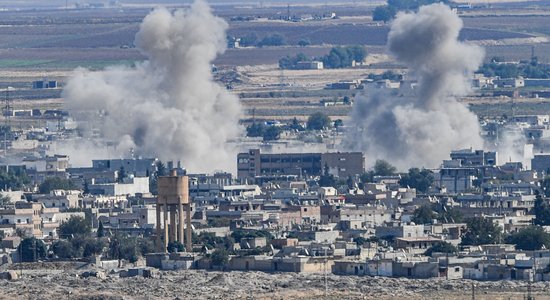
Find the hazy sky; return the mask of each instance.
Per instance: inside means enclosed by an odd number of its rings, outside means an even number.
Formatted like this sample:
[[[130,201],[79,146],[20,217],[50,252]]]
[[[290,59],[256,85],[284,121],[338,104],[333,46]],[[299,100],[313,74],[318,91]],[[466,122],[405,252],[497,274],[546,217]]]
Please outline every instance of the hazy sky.
[[[19,6],[25,6],[34,5],[43,7],[48,6],[64,6],[67,1],[69,5],[73,5],[76,3],[109,3],[109,0],[52,0],[47,1],[41,0],[0,0],[0,6],[8,6],[12,7]],[[337,2],[342,3],[347,2],[351,3],[357,1],[351,0],[340,0],[336,1],[320,0],[294,0],[290,1],[280,0],[209,0],[208,2],[212,4],[237,3],[259,4],[260,2],[267,3],[288,3],[292,4],[305,3],[324,3],[328,4]],[[192,0],[123,0],[118,2],[122,4],[159,4],[163,3],[170,4],[188,4],[192,2]],[[361,2],[367,2],[370,0],[361,0]]]

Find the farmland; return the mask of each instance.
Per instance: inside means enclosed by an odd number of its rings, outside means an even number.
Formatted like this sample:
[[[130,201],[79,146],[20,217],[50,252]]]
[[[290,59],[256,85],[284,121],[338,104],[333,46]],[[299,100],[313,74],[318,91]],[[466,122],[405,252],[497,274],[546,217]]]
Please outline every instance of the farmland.
[[[220,80],[226,73],[239,79],[233,85],[235,94],[243,96],[244,118],[249,118],[253,110],[256,117],[271,119],[276,118],[287,119],[296,116],[303,119],[312,112],[321,110],[337,118],[345,118],[351,107],[322,107],[319,102],[323,99],[331,99],[355,94],[354,90],[336,93],[323,89],[326,84],[337,81],[364,78],[367,74],[383,72],[383,68],[393,69],[398,67],[385,52],[389,25],[371,21],[373,5],[336,5],[248,6],[215,5],[214,11],[229,22],[228,35],[238,37],[254,34],[259,39],[277,32],[284,37],[287,45],[276,47],[252,47],[229,49],[213,62],[221,71]],[[122,9],[36,10],[0,11],[0,86],[14,86],[19,91],[12,93],[15,99],[38,101],[53,101],[61,96],[60,90],[48,91],[29,91],[31,80],[53,78],[63,82],[73,69],[80,66],[94,70],[98,70],[111,65],[123,65],[130,66],[147,58],[133,46],[135,33],[139,30],[139,24],[150,9],[145,6],[129,6]],[[516,4],[495,4],[494,7],[461,12],[465,27],[460,34],[460,39],[483,45],[486,50],[486,59],[496,56],[515,61],[529,58],[533,50],[541,62],[550,62],[550,44],[544,40],[550,31],[548,11],[541,9],[535,10],[526,5],[520,9],[510,10]],[[279,71],[276,66],[280,57],[302,53],[310,57],[320,57],[328,53],[333,46],[363,44],[370,55],[368,65],[360,68],[337,71],[301,72]],[[339,18],[294,22],[267,20],[288,14],[297,15],[306,14],[321,15],[328,12],[335,12]],[[492,104],[471,103],[472,110],[479,112],[503,113],[509,109],[505,105],[492,108]],[[514,106],[518,111],[549,110],[547,106],[530,103]],[[254,21],[229,21],[233,18],[254,16]],[[297,45],[300,40],[306,40],[311,44],[303,48]],[[28,72],[25,77],[12,77],[14,72]],[[542,39],[534,44],[531,39],[535,37]]]

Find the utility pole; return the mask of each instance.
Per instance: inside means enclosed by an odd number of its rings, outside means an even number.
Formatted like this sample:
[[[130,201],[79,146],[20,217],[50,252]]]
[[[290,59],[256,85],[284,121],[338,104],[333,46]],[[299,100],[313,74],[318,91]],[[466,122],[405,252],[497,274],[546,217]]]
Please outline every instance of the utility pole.
[[[475,300],[475,285],[472,281],[472,300]]]
[[[446,280],[449,280],[449,254],[447,250],[446,257]]]
[[[327,254],[327,249],[325,247],[324,251],[325,253],[324,262],[324,272],[325,294],[325,298],[328,299],[328,282],[327,265],[328,261],[326,260],[328,259]]]
[[[23,264],[22,250],[23,246],[22,248],[22,242],[20,242],[19,247],[19,258],[20,272],[20,276],[22,279],[23,271],[23,266],[22,262]]]
[[[287,21],[290,21],[291,20],[290,13],[290,4],[287,4]]]

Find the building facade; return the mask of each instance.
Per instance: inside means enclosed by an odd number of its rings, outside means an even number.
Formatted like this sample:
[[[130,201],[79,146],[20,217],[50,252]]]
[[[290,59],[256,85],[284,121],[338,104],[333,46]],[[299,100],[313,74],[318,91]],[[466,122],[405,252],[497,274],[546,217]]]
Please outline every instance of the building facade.
[[[304,177],[322,175],[325,167],[328,167],[330,173],[339,177],[345,177],[363,173],[365,169],[365,159],[363,153],[359,152],[314,153],[291,153],[269,154],[262,154],[259,149],[252,149],[245,153],[239,153],[237,157],[238,179],[250,179],[262,176],[287,175],[289,174]]]

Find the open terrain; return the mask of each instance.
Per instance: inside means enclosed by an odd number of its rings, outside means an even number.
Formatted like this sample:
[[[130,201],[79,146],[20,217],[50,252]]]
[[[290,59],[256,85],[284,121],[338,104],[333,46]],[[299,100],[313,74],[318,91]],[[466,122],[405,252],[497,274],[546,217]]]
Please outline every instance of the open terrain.
[[[364,78],[367,74],[381,72],[383,68],[398,69],[387,54],[385,47],[389,25],[372,21],[372,8],[380,3],[305,5],[307,4],[277,5],[266,1],[264,5],[214,4],[214,12],[229,21],[228,35],[240,37],[253,33],[260,39],[268,34],[278,33],[284,36],[288,45],[276,47],[229,49],[213,62],[223,70],[238,78],[238,82],[233,82],[233,92],[241,97],[244,108],[243,118],[289,119],[295,116],[302,120],[314,111],[322,111],[334,117],[345,119],[351,106],[323,107],[319,101],[354,95],[358,91],[331,91],[322,89],[327,83]],[[147,58],[132,45],[142,19],[151,9],[144,1],[131,5],[109,9],[57,9],[37,10],[29,9],[0,11],[0,90],[8,86],[16,88],[10,95],[16,108],[57,108],[62,106],[61,90],[30,90],[32,81],[46,78],[60,81],[61,87],[74,68],[81,67],[97,70],[113,65],[131,66]],[[550,62],[550,44],[547,37],[550,32],[550,10],[536,1],[521,4],[512,3],[495,3],[490,7],[460,11],[465,27],[460,34],[460,38],[486,47],[486,59],[496,56],[515,61],[530,58],[533,52],[541,62]],[[320,57],[328,53],[334,45],[364,44],[369,54],[368,66],[356,69],[311,71],[280,71],[276,66],[280,57],[302,53],[310,57]],[[502,114],[510,110],[505,98],[491,103],[470,103],[473,111],[493,114]],[[287,15],[320,15],[334,11],[340,18],[297,22],[267,20]],[[547,105],[540,99],[530,103],[515,104],[516,113],[548,110]],[[299,40],[307,40],[312,44],[305,47],[296,46]],[[240,17],[254,17],[254,21],[230,21]],[[168,3],[172,6],[188,4]]]
[[[345,276],[327,275],[325,284],[325,274],[270,273],[254,272],[210,272],[202,270],[172,271],[161,272],[154,278],[120,278],[117,273],[106,274],[104,279],[94,277],[84,278],[78,276],[86,270],[77,270],[69,264],[37,264],[33,266],[26,265],[21,279],[1,282],[0,299],[404,299],[472,299],[472,284],[474,284],[474,299],[523,299],[527,294],[528,286],[526,282],[512,281],[485,282],[465,280],[450,280],[438,279],[418,280],[398,278]],[[532,292],[536,299],[550,299],[550,282],[532,284]],[[18,270],[18,266],[13,264],[12,269]]]

